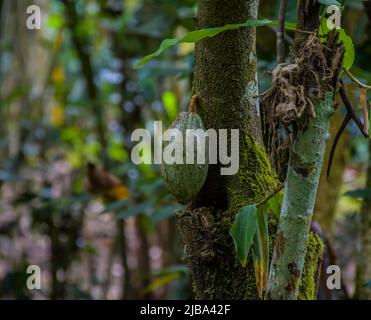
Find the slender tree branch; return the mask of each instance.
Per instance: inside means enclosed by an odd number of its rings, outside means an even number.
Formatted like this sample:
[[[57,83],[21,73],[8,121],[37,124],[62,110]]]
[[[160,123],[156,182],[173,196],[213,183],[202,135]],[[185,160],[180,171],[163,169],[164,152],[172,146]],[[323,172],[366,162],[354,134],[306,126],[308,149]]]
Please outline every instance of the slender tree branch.
[[[361,88],[360,97],[360,101],[364,118],[364,132],[369,132],[369,115],[367,103],[367,89],[365,88]]]
[[[361,121],[357,115],[352,105],[344,87],[343,81],[340,79],[340,83],[339,92],[341,97],[347,110],[347,114],[343,121],[341,126],[336,134],[330,153],[328,165],[327,170],[327,178],[329,177],[333,160],[334,155],[335,153],[336,147],[341,136],[349,122],[353,120],[357,125],[362,134],[367,138],[369,137],[368,130],[369,125],[368,122],[368,113],[367,108],[363,111],[365,116],[364,125]]]
[[[117,238],[118,244],[118,249],[121,257],[123,269],[124,269],[123,281],[122,290],[122,297],[124,300],[129,298],[129,294],[131,290],[131,277],[130,271],[127,260],[127,245],[125,233],[125,219],[120,219],[117,224],[118,232]]]
[[[343,81],[341,79],[340,82],[339,92],[343,102],[347,110],[351,117],[358,127],[363,135],[367,138],[369,137],[369,133],[366,131],[364,131],[364,125],[356,113],[354,108],[344,87]]]
[[[330,153],[327,169],[327,178],[329,177],[333,160],[334,155],[335,153],[336,147],[340,138],[346,127],[352,118],[349,112],[348,112],[341,125],[334,139],[334,140]]]
[[[350,77],[352,81],[356,83],[359,87],[364,89],[371,90],[371,86],[361,83],[350,71],[344,68],[343,70],[344,70],[346,74]]]
[[[280,4],[278,20],[279,24],[279,26],[277,30],[277,62],[278,64],[286,62],[285,61],[286,56],[285,47],[285,25],[286,15],[288,0],[281,0]]]

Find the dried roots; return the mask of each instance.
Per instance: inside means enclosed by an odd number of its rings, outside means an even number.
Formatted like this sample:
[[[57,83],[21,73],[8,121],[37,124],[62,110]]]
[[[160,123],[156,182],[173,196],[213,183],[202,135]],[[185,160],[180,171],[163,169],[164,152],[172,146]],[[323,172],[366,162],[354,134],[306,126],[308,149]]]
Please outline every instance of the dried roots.
[[[273,74],[272,87],[261,95],[261,103],[263,114],[263,126],[266,143],[272,162],[279,174],[281,172],[281,163],[287,163],[290,147],[297,134],[305,130],[310,119],[315,117],[316,113],[311,99],[322,99],[326,91],[330,91],[335,89],[341,64],[335,64],[335,60],[340,61],[334,56],[343,55],[343,47],[338,43],[336,33],[332,33],[326,43],[322,43],[316,34],[310,35],[304,45],[296,51],[295,57],[292,64],[280,64],[274,69]]]

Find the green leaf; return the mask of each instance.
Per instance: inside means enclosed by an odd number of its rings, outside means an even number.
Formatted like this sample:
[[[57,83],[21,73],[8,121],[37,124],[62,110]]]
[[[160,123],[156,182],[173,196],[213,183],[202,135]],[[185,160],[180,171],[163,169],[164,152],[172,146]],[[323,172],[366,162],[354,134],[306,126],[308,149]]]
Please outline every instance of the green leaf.
[[[342,41],[345,48],[345,52],[343,60],[343,67],[348,70],[351,68],[355,60],[355,50],[353,42],[351,38],[346,33],[344,29],[338,29],[339,35],[339,40],[341,40]]]
[[[342,195],[348,197],[360,199],[366,200],[370,200],[371,198],[371,189],[357,189],[355,190],[349,191]]]
[[[152,292],[174,281],[178,279],[183,275],[179,273],[168,273],[170,274],[165,274],[154,279],[148,286],[143,289],[143,293],[147,293]]]
[[[258,207],[256,214],[257,216],[257,222],[258,226],[257,231],[254,237],[253,253],[254,271],[255,269],[256,284],[259,294],[260,298],[262,299],[267,286],[269,265],[269,236],[267,216],[269,205],[268,204]]]
[[[341,5],[338,1],[334,0],[319,0],[320,3],[328,6],[332,5],[336,5],[340,7]]]
[[[238,24],[229,24],[222,27],[217,27],[198,30],[189,32],[184,36],[180,38],[165,39],[161,44],[157,51],[144,57],[135,65],[135,69],[140,69],[143,65],[147,63],[154,58],[159,56],[166,50],[180,43],[194,43],[203,39],[213,37],[225,31],[238,29],[244,27],[250,27],[254,26],[256,27],[268,25],[272,23],[272,21],[265,19],[260,20],[249,20],[244,23]]]
[[[269,211],[275,215],[279,217],[281,209],[283,197],[283,191],[281,191],[279,192],[267,202],[268,208]]]
[[[169,119],[172,121],[175,119],[178,113],[178,107],[177,98],[175,94],[171,91],[167,91],[163,93],[162,98],[163,103]]]
[[[154,279],[144,290],[145,293],[151,292],[172,282],[180,278],[187,276],[189,272],[188,268],[184,265],[173,265],[163,269],[157,270],[152,272],[151,274],[154,278]]]
[[[343,67],[348,70],[351,68],[354,63],[355,59],[355,50],[353,42],[350,36],[348,36],[344,29],[339,28],[341,29],[336,29],[336,30],[339,34],[339,40],[343,43],[345,50],[343,61]],[[326,41],[328,33],[331,31],[327,26],[327,19],[323,17],[322,16],[320,23],[320,28],[319,33],[321,40],[322,41]]]
[[[246,266],[247,258],[249,250],[254,238],[254,236],[257,230],[257,219],[256,212],[257,210],[255,205],[250,205],[241,208],[236,216],[234,223],[230,230],[230,234],[233,239],[238,260],[239,260],[242,266]]]
[[[288,30],[295,31],[296,29],[296,23],[290,22],[285,22],[285,29]],[[275,21],[272,21],[270,25],[278,27],[279,26],[279,22],[277,20],[273,20]]]

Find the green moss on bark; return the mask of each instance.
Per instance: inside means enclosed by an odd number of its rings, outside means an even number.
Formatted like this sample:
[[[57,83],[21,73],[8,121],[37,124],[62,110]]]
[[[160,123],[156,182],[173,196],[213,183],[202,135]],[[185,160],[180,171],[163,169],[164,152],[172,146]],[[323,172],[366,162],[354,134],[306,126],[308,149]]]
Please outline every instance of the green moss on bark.
[[[318,285],[317,281],[319,278],[320,266],[322,259],[323,249],[323,245],[322,241],[316,233],[311,232],[308,239],[307,244],[307,250],[304,264],[303,273],[300,282],[298,300],[315,300],[317,296]]]
[[[229,230],[233,221],[233,216],[225,212],[221,213],[214,213],[211,208],[204,207],[193,210],[182,210],[178,212],[178,225],[185,245],[184,258],[191,271],[195,299],[259,299],[252,260],[250,258],[247,265],[244,269],[238,261],[234,253],[233,242],[229,234]],[[322,256],[322,243],[318,236],[311,232],[309,237],[307,255],[305,261],[302,283],[300,287],[300,299],[315,299],[317,290],[316,278],[316,272]],[[270,259],[272,258],[273,248],[278,222],[277,216],[271,215],[269,221],[270,245]]]
[[[267,296],[272,299],[297,299],[299,291],[300,278],[302,275],[310,226],[323,159],[327,140],[329,136],[328,132],[331,114],[333,113],[333,93],[330,92],[325,95],[324,99],[320,100],[314,101],[314,108],[316,112],[316,117],[310,121],[307,129],[296,138],[291,155],[287,176],[285,183],[285,191],[282,205],[278,230],[279,237],[276,246],[271,266],[270,275],[270,288]]]
[[[250,260],[247,267],[243,268],[235,257],[233,242],[229,234],[229,230],[232,222],[229,215],[227,217],[221,212],[214,212],[212,208],[203,207],[192,210],[185,210],[179,211],[177,215],[178,221],[178,226],[181,232],[183,243],[185,244],[184,257],[186,263],[190,269],[193,281],[194,294],[196,299],[258,299],[258,295],[256,290],[254,270]]]
[[[278,181],[276,176],[272,170],[268,156],[264,149],[249,134],[244,134],[240,139],[240,148],[239,152],[240,156],[240,166],[236,177],[229,177],[227,181],[227,187],[230,205],[231,210],[236,210],[246,205],[256,203],[261,200],[274,190],[277,185]]]
[[[250,197],[252,202],[257,202],[273,190],[277,183],[277,177],[273,174],[268,156],[264,149],[252,138],[248,135],[245,135],[242,145],[242,150],[240,151],[241,163],[239,177],[241,184],[250,186],[251,192],[251,196]]]

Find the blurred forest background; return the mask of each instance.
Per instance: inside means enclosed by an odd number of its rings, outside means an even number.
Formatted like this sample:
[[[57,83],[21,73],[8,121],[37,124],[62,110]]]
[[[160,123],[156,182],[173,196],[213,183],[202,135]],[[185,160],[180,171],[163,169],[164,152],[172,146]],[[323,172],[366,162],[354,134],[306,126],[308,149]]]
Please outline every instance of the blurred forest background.
[[[145,55],[156,50],[163,39],[182,35],[194,28],[195,0],[33,0],[0,0],[0,176],[0,298],[45,299],[140,299],[179,299],[193,297],[187,269],[182,262],[182,247],[177,236],[174,213],[179,206],[163,185],[158,165],[135,166],[130,159],[132,131],[137,128],[153,129],[153,120],[160,120],[169,125],[179,112],[186,109],[190,99],[193,67],[193,45],[181,44],[139,70],[133,68],[134,64]],[[359,134],[353,122],[340,139],[329,179],[323,173],[314,216],[328,247],[327,264],[338,264],[342,270],[344,289],[340,292],[328,292],[321,285],[319,299],[351,298],[355,292],[360,238],[360,211],[371,209],[361,204],[371,200],[371,192],[366,187],[369,141]],[[371,83],[371,15],[367,16],[363,3],[359,1],[346,1],[341,25],[352,38],[356,48],[356,62],[351,71],[363,82]],[[275,27],[258,28],[257,42],[260,91],[267,89],[271,83],[271,71],[276,64]],[[41,30],[27,30],[26,25],[26,7],[32,4],[39,5],[43,13]],[[40,266],[42,273],[42,290],[26,289],[26,267],[31,264]],[[279,1],[261,0],[259,17],[277,20]],[[341,103],[333,119],[331,132],[334,136],[345,115],[345,109]],[[359,105],[359,89],[345,77],[347,89],[355,105]],[[287,21],[296,22],[296,1],[289,1]],[[98,184],[102,175],[112,182],[112,189],[102,193]],[[287,32],[287,47],[292,43],[292,32]]]

